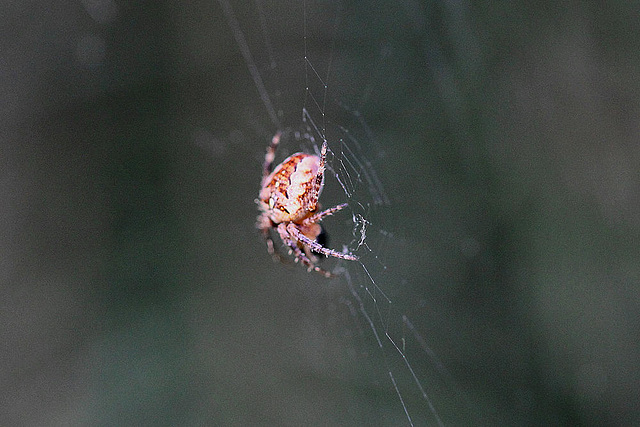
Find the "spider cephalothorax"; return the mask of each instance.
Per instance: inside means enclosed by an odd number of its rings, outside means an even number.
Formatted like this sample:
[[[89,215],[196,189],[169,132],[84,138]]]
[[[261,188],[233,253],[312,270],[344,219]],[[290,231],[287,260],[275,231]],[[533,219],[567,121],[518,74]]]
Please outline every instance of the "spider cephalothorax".
[[[259,197],[256,201],[261,212],[256,223],[266,240],[269,254],[276,255],[273,241],[270,236],[270,230],[275,229],[284,245],[289,248],[296,262],[302,262],[310,270],[314,270],[328,277],[333,275],[316,265],[317,259],[311,252],[348,260],[358,260],[356,256],[339,252],[322,246],[316,240],[323,230],[319,223],[324,217],[334,214],[348,205],[344,203],[323,211],[319,211],[318,198],[323,186],[327,145],[324,140],[321,150],[321,156],[303,153],[296,153],[288,157],[270,173],[281,134],[277,132],[268,147],[263,166],[263,176]]]

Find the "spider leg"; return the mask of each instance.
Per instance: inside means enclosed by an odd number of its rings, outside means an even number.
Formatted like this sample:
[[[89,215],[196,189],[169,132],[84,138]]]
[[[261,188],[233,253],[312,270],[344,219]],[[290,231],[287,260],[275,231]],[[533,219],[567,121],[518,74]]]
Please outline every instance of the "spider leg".
[[[284,223],[278,224],[278,231],[282,240],[290,249],[294,256],[294,261],[298,262],[299,261],[307,267],[308,271],[314,271],[322,275],[327,278],[337,277],[334,274],[319,267],[314,264],[309,258],[300,248],[297,243],[297,241],[291,238],[287,228]]]
[[[315,211],[317,204],[318,197],[323,184],[325,168],[326,157],[327,149],[327,142],[325,138],[322,145],[320,161],[317,173],[311,189],[310,188],[309,203],[309,211]]]
[[[308,271],[314,271],[322,275],[327,278],[331,278],[336,277],[336,275],[314,264],[309,258],[309,257],[302,252],[296,244],[293,250],[295,256],[296,256],[295,260],[297,261],[299,260],[307,267]],[[305,245],[305,252],[308,252],[308,247]]]
[[[307,267],[308,271],[314,271],[328,278],[336,276],[330,272],[325,270],[318,266],[313,263],[310,259],[294,242],[292,246],[290,246],[292,250],[295,262],[299,261]],[[307,250],[305,245],[305,252]]]
[[[320,222],[324,217],[332,215],[348,206],[347,202],[317,213],[305,219],[302,223],[302,225],[307,225],[315,223]]]
[[[267,247],[268,253],[273,257],[274,261],[278,261],[284,264],[288,263],[286,258],[284,257],[276,250],[274,242],[270,234],[270,229],[273,228],[273,224],[267,215],[263,213],[258,217],[258,221],[256,225],[265,240]]]
[[[306,266],[309,271],[313,270],[327,278],[331,278],[336,277],[336,275],[317,266],[313,262],[310,257],[301,252],[295,242],[290,239],[286,241],[282,240],[290,248],[290,252],[294,254],[294,261],[297,262],[299,261]],[[284,265],[291,265],[291,261],[280,253],[275,247],[274,242],[269,233],[269,228],[261,228],[261,232],[266,242],[268,252],[272,257],[274,261],[278,261]],[[309,251],[306,246],[305,245],[305,252]]]
[[[310,239],[306,236],[297,228],[295,224],[291,223],[286,227],[286,230],[290,236],[307,246],[314,251],[325,255],[347,260],[358,260],[358,257],[350,254],[346,254],[330,249],[324,247],[315,241]],[[282,224],[278,226],[280,227]]]
[[[275,153],[278,145],[280,141],[281,132],[277,132],[273,137],[267,149],[263,166],[263,171],[262,186],[264,186],[264,182],[271,172],[271,171],[275,157]]]
[[[281,254],[276,251],[273,239],[271,237],[268,229],[265,229],[261,231],[266,242],[267,248],[269,255],[271,255],[274,260],[277,260],[284,263],[284,259],[281,255]]]
[[[313,267],[313,264],[309,258],[302,252],[297,243],[296,239],[291,236],[285,223],[280,223],[277,228],[279,234],[282,240],[290,249],[290,251],[294,253],[296,262],[299,260],[303,262],[307,267]]]
[[[302,245],[303,247],[302,249],[307,258],[315,265],[316,265],[318,261],[318,257],[312,253],[310,248],[308,246],[304,245]]]

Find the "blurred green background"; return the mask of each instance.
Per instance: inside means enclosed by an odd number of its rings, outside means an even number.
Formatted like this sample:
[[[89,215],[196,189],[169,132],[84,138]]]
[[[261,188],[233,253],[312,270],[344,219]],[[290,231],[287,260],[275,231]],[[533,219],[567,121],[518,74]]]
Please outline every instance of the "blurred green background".
[[[266,144],[277,128],[266,111],[219,2],[85,0],[60,4],[31,0],[0,5],[0,193],[0,425],[402,425],[408,423],[387,375],[387,360],[377,351],[365,320],[349,314],[347,281],[330,281],[273,263],[254,227],[260,170]],[[406,312],[450,372],[447,389],[435,385],[427,371],[435,365],[423,351],[411,359],[445,425],[640,425],[639,315],[640,139],[640,25],[637,2],[495,2],[405,2],[306,2],[307,55],[319,70],[331,69],[328,82],[333,120],[351,128],[347,107],[360,112],[374,138],[358,138],[388,192],[390,205],[370,210],[373,227],[389,232],[383,239],[371,234],[372,255],[364,259],[401,314]],[[231,2],[284,128],[300,128],[305,95],[303,6],[300,2]],[[435,422],[416,392],[407,387],[404,397],[418,425]],[[342,196],[336,184],[328,182],[327,197],[339,203]],[[357,291],[368,283],[350,266]],[[350,239],[332,234],[333,248]]]

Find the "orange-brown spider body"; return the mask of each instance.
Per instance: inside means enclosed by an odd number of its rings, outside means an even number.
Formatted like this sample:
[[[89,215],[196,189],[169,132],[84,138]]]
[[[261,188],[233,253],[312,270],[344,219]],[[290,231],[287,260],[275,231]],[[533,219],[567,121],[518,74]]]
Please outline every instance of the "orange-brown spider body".
[[[323,187],[327,142],[323,143],[320,157],[311,154],[299,153],[291,155],[270,172],[275,156],[275,151],[280,139],[280,132],[274,136],[265,156],[262,184],[257,202],[261,213],[258,217],[257,226],[262,232],[266,240],[269,253],[276,255],[273,242],[268,231],[275,229],[284,244],[288,246],[296,262],[300,261],[310,270],[314,270],[328,277],[333,275],[314,264],[318,261],[312,252],[348,260],[357,260],[356,256],[339,252],[322,246],[316,240],[323,230],[319,223],[323,217],[331,215],[347,206],[346,202],[324,211],[319,211],[318,199]]]

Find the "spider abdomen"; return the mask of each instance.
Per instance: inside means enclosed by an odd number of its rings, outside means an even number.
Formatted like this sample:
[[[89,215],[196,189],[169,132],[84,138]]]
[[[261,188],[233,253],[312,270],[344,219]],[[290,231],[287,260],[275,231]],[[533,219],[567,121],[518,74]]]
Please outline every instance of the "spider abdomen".
[[[286,159],[266,178],[260,193],[260,201],[264,203],[265,211],[270,212],[271,220],[275,223],[288,222],[299,222],[310,216],[317,208],[312,196],[314,183],[320,164],[320,160],[317,156],[303,153],[296,153]]]

